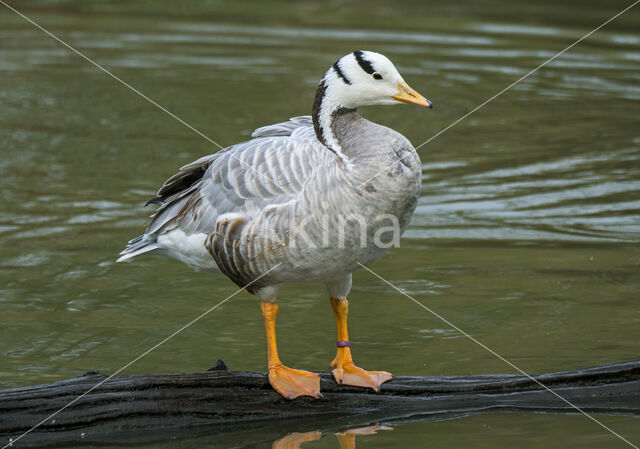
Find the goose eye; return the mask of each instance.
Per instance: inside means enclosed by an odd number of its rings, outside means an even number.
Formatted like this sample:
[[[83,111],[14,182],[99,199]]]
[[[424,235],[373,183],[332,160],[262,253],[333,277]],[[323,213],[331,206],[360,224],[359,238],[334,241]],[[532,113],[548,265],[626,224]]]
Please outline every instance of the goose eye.
[[[381,80],[383,78],[381,74],[377,72],[374,72],[372,75],[374,79],[379,80]]]

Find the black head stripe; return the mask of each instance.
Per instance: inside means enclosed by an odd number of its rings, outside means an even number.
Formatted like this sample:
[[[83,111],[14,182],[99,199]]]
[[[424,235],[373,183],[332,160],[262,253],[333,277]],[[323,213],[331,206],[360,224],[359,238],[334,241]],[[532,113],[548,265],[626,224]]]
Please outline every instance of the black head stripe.
[[[373,74],[375,70],[373,68],[370,62],[364,58],[363,53],[362,51],[354,51],[353,53],[359,66],[367,73],[369,74]]]
[[[333,64],[333,68],[336,73],[345,83],[350,85],[352,83],[351,82],[344,74],[341,69],[339,65],[339,61],[337,61]]]

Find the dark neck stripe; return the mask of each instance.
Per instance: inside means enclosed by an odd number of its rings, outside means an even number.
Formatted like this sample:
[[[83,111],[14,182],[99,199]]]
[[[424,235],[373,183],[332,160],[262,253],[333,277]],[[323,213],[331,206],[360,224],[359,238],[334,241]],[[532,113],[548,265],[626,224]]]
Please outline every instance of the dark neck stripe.
[[[327,81],[323,78],[320,83],[317,90],[312,110],[312,118],[315,134],[319,141],[328,149],[340,157],[337,151],[330,147],[325,137],[325,127],[332,129],[334,121],[338,116],[357,111],[354,109],[343,107],[338,107],[331,112],[329,123],[324,123],[324,127],[320,122],[320,116],[322,112],[323,105],[323,101],[325,97],[327,88]]]
[[[359,66],[367,73],[372,75],[375,71],[372,66],[370,62],[364,58],[363,53],[362,51],[354,51],[353,53]]]
[[[322,104],[327,88],[326,83],[323,78],[320,83],[316,92],[315,100],[312,109],[312,119],[316,135],[319,141],[326,145],[324,134],[322,127],[320,124],[320,115]]]
[[[336,61],[333,65],[333,69],[336,73],[346,84],[351,85],[351,81],[346,77],[340,68],[339,63],[339,61]]]
[[[350,113],[356,112],[357,109],[355,108],[339,107],[332,112],[332,119],[334,119],[338,116]]]

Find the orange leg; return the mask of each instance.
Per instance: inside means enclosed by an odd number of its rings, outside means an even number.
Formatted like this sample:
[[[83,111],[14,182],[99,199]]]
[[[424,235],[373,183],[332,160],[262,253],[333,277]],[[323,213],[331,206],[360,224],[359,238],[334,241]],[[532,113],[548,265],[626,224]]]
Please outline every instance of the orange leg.
[[[316,398],[320,398],[320,377],[316,374],[307,371],[291,369],[283,365],[279,358],[277,350],[275,323],[279,307],[276,303],[262,301],[261,305],[264,318],[268,348],[268,361],[269,381],[273,388],[284,397],[288,399],[293,399],[299,396],[311,396]]]
[[[393,377],[390,373],[383,371],[366,371],[354,365],[351,354],[350,345],[348,338],[347,324],[348,306],[348,301],[334,298],[331,298],[331,303],[336,321],[337,326],[338,344],[337,354],[330,367],[336,367],[332,372],[335,379],[339,384],[364,387],[379,391],[379,386]]]

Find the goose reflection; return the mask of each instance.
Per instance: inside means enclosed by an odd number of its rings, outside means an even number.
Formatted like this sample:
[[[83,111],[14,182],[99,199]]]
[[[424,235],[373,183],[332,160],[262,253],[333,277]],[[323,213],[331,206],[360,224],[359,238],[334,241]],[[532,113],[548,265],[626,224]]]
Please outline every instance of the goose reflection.
[[[319,430],[300,433],[296,432],[290,433],[283,437],[275,441],[272,445],[272,449],[300,449],[302,443],[318,440],[328,435]],[[393,427],[377,424],[372,426],[359,427],[346,430],[344,432],[334,433],[338,440],[340,449],[356,449],[356,435],[371,435],[375,434],[380,430],[393,430]]]

